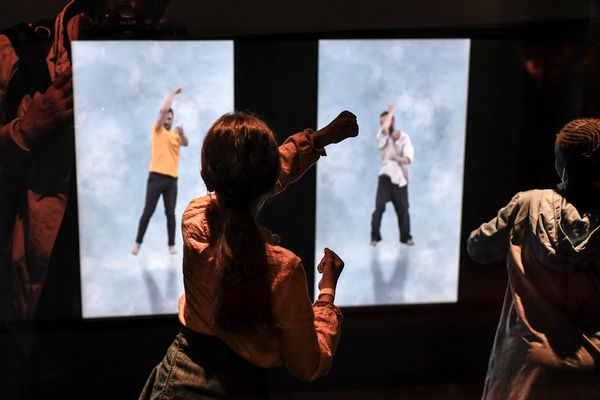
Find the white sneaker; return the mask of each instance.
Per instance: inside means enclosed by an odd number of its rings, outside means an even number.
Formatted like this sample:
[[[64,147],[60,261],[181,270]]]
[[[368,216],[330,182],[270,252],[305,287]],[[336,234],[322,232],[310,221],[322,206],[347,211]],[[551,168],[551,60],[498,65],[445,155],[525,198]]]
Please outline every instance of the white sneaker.
[[[131,251],[131,254],[136,255],[139,253],[141,246],[141,244],[139,243],[135,243]]]
[[[177,254],[177,250],[175,246],[169,246],[169,252],[172,256],[173,255]]]

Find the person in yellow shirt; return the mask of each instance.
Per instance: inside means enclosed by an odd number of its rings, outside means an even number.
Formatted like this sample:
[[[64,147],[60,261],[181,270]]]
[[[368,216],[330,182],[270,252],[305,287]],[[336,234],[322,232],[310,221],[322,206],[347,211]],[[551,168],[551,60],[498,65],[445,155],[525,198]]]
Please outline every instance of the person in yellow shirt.
[[[152,155],[149,170],[144,210],[140,219],[135,243],[132,249],[133,256],[138,254],[150,219],[154,212],[160,196],[162,194],[167,218],[168,246],[170,254],[176,254],[175,241],[175,228],[176,224],[175,213],[179,156],[179,147],[188,145],[188,140],[184,133],[182,124],[171,130],[174,114],[171,107],[176,95],[183,91],[178,85],[167,97],[159,112],[158,116],[152,127]]]

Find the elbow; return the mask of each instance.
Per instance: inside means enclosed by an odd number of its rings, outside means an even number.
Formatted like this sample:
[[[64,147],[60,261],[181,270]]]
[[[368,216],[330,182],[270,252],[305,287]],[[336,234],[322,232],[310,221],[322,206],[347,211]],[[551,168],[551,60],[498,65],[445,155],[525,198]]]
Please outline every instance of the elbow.
[[[313,375],[308,376],[304,379],[299,379],[303,381],[304,382],[308,382],[306,383],[312,382],[316,380],[322,376],[326,375],[325,374],[321,375],[317,375],[313,374]]]
[[[473,242],[470,237],[467,242],[467,252],[470,258],[471,258],[476,261],[479,261],[479,254],[476,244],[475,246]]]
[[[319,378],[327,375],[331,368],[332,364],[332,356],[322,354],[321,356],[311,363],[307,364],[299,365],[290,368],[288,365],[288,369],[291,375],[300,380],[306,382],[310,382],[314,381]]]
[[[474,260],[480,262],[486,262],[482,260],[485,259],[485,258],[479,248],[478,244],[475,239],[471,236],[467,241],[467,252],[470,257]]]
[[[319,368],[313,370],[297,371],[291,374],[298,379],[304,382],[312,382],[323,376],[327,375],[330,369],[330,366],[325,369]]]
[[[315,381],[318,377],[317,375],[313,374],[297,374],[299,373],[294,374],[292,373],[293,376],[299,380],[305,382],[311,382]]]

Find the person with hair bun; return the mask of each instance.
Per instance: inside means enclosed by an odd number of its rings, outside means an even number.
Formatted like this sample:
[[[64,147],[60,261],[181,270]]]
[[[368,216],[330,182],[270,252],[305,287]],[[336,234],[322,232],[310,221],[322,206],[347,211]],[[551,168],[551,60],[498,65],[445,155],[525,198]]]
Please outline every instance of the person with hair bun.
[[[555,146],[555,167],[562,182],[553,190],[534,190],[517,193],[507,206],[499,210],[497,217],[472,232],[466,244],[471,257],[480,262],[490,262],[507,257],[508,284],[504,304],[489,363],[482,399],[591,399],[600,396],[600,119],[578,119],[569,123],[557,134]]]
[[[179,302],[180,331],[164,358],[152,372],[139,399],[269,398],[270,392],[267,369],[284,365],[293,376],[302,380],[311,381],[328,373],[336,350],[343,318],[339,308],[333,304],[337,282],[345,263],[332,251],[326,248],[317,269],[323,274],[319,284],[321,291],[316,302],[311,305],[305,273],[300,259],[290,251],[278,245],[278,237],[257,224],[256,216],[266,199],[280,192],[289,184],[295,181],[323,155],[325,146],[359,134],[356,116],[345,110],[326,127],[315,132],[309,130],[293,135],[279,148],[272,131],[262,120],[252,114],[241,112],[224,115],[215,122],[205,137],[201,154],[201,175],[210,193],[191,201],[183,215],[182,228],[184,245],[183,266],[185,292]]]

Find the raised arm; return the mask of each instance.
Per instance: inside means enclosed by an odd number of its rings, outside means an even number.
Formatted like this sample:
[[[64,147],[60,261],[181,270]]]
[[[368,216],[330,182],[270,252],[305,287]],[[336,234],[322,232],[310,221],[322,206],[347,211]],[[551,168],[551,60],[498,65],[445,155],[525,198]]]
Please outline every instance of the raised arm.
[[[395,104],[390,104],[388,107],[388,112],[383,118],[381,122],[381,128],[386,134],[389,132],[395,112],[396,112],[396,108]]]
[[[172,107],[174,99],[177,94],[181,93],[182,89],[180,86],[177,86],[166,98],[163,104],[160,109],[154,126],[157,128],[163,126],[168,112]]]
[[[381,118],[381,123],[380,128],[377,133],[376,137],[379,150],[383,149],[390,138],[390,130],[395,112],[396,111],[396,107],[393,103],[388,106],[387,114]]]
[[[385,132],[381,126],[377,133],[376,139],[377,141],[379,151],[380,150],[384,148],[386,144],[389,139],[389,135],[388,134],[386,130]]]
[[[344,111],[325,127],[315,132],[309,129],[291,136],[279,147],[280,163],[281,168],[279,177],[275,187],[272,193],[274,195],[284,190],[286,186],[298,180],[311,166],[315,164],[320,157],[326,155],[325,148],[327,145],[337,143],[347,138],[357,136],[359,129],[355,115],[348,111]]]

